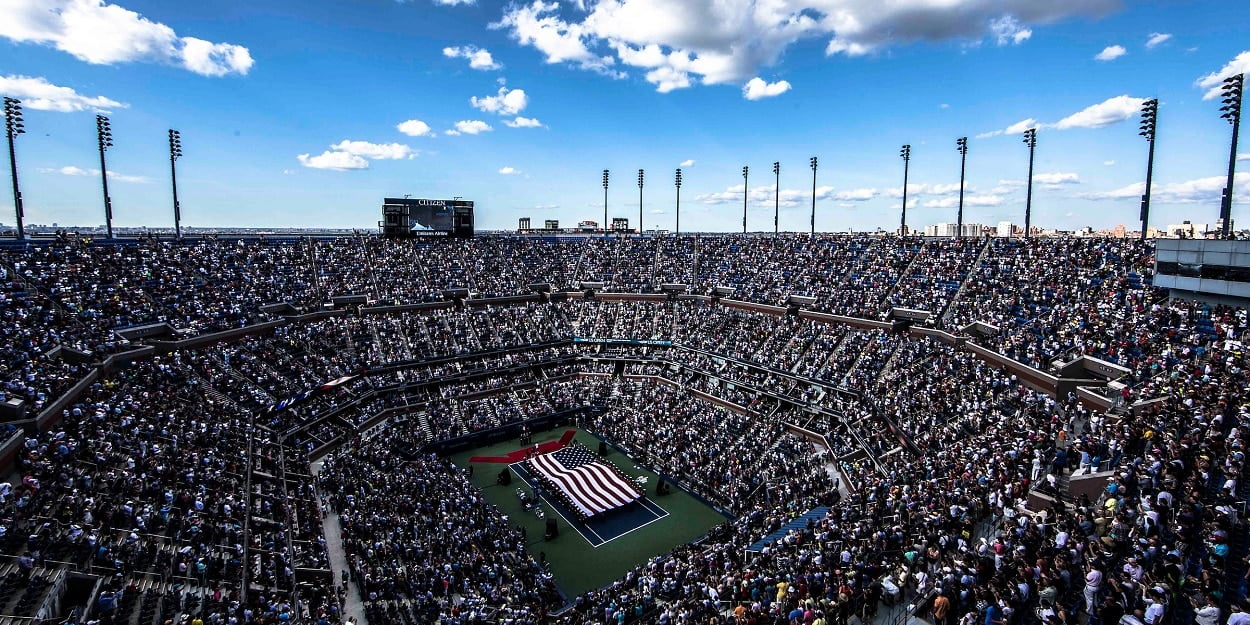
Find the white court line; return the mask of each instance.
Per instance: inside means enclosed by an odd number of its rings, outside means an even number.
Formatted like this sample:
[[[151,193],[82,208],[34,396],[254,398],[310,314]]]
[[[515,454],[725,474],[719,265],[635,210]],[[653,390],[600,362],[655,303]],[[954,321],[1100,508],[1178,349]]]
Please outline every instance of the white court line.
[[[563,519],[568,526],[572,528],[595,549],[607,542],[597,533],[583,522],[582,525],[599,539],[600,543],[596,544],[587,537],[576,525],[571,522],[560,512],[560,508],[547,499],[545,495],[540,495],[540,499],[547,503],[548,507]],[[516,473],[519,478],[529,486],[533,490],[534,486],[513,467],[514,464],[519,464],[523,461],[508,465],[510,470]]]
[[[658,516],[654,519],[616,536],[608,540],[603,544],[616,540],[620,538],[661,520],[668,517],[669,513],[661,507],[660,509],[664,512],[664,515]],[[653,514],[655,514],[655,512],[644,505],[647,510]]]
[[[640,500],[648,510],[652,509],[645,504],[649,503],[656,508],[661,512],[664,513],[661,517],[670,514],[663,507],[647,498],[644,498]],[[652,510],[653,514],[656,513]]]

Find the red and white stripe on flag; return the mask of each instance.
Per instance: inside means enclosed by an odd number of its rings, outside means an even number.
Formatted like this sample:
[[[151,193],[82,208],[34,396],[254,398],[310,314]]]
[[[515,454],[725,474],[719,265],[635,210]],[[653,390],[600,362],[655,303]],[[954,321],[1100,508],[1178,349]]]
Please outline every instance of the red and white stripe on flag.
[[[537,471],[555,483],[573,502],[584,515],[593,516],[628,504],[640,498],[638,491],[628,482],[602,463],[589,463],[570,470],[552,455],[541,455],[532,459],[531,463]]]

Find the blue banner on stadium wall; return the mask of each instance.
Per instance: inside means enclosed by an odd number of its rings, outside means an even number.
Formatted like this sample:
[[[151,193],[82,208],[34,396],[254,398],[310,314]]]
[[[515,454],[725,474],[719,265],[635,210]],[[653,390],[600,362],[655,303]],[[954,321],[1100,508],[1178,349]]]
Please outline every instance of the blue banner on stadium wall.
[[[572,342],[577,343],[637,346],[672,346],[672,341],[666,340],[634,339],[587,338],[574,337]]]

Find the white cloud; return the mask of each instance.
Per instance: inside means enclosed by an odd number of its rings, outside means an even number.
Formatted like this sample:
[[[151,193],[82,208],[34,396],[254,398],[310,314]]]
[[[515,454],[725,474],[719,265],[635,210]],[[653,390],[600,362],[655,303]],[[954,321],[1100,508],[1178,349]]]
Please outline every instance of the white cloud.
[[[388,160],[411,159],[417,155],[409,146],[397,143],[379,144],[363,141],[344,140],[337,144],[330,146],[333,150],[374,160]]]
[[[656,215],[666,214],[667,212],[666,210],[662,209],[652,209],[648,211],[649,214]]]
[[[540,121],[534,118],[527,118],[522,116],[518,116],[514,119],[504,121],[504,124],[509,127],[516,128],[536,128],[545,126]]]
[[[510,90],[505,87],[500,87],[496,96],[470,97],[470,103],[473,107],[483,111],[500,115],[516,115],[528,105],[528,97],[523,89],[514,89]]]
[[[782,189],[777,193],[775,184],[751,188],[748,195],[748,204],[760,207],[772,207],[776,198],[781,207],[789,208],[808,205],[812,197],[811,189]],[[738,183],[721,192],[700,194],[695,196],[695,201],[708,205],[729,204],[742,204],[744,192],[744,185]],[[821,186],[816,189],[816,199],[828,199],[833,197],[834,188],[830,186]]]
[[[1141,107],[1145,99],[1121,95],[1087,107],[1054,123],[1041,123],[1031,118],[1016,123],[1003,130],[996,130],[976,135],[977,138],[984,138],[1007,134],[1018,134],[1029,128],[1047,128],[1061,130],[1076,128],[1086,128],[1093,129],[1106,127],[1126,120],[1140,113]]]
[[[89,109],[94,111],[107,112],[114,108],[126,108],[130,105],[102,96],[91,97],[82,95],[71,88],[52,84],[42,77],[30,77],[18,75],[0,76],[0,93],[23,100],[21,105],[30,109],[63,112],[75,112]]]
[[[0,35],[13,41],[46,44],[88,63],[107,65],[136,61],[157,62],[179,66],[196,73],[209,76],[220,76],[232,73],[247,74],[254,62],[247,48],[229,43],[216,43],[193,37],[180,37],[167,25],[149,20],[136,12],[99,0],[8,0],[0,24]]]
[[[1031,37],[1033,31],[1025,27],[1014,17],[1008,14],[990,21],[989,30],[991,35],[999,46],[1013,44],[1018,45]]]
[[[992,195],[1003,195],[1015,192],[1026,185],[1026,181],[1022,180],[1000,180],[997,186],[994,187],[988,192]]]
[[[988,194],[990,195],[965,195],[964,202],[965,207],[973,206],[978,207],[991,207],[1001,205],[1004,201],[1002,197],[998,195]],[[928,208],[953,208],[959,206],[959,198],[955,196],[932,200],[924,202],[922,206]]]
[[[70,176],[99,176],[101,172],[99,169],[85,169],[74,166],[66,166],[58,168],[39,168],[40,173],[52,173]],[[116,181],[134,183],[146,183],[151,182],[150,178],[143,176],[128,175],[113,171],[109,171],[108,177],[110,181]]]
[[[826,54],[861,55],[911,43],[986,39],[997,45],[1017,45],[1031,38],[1033,25],[1048,24],[1078,15],[1099,16],[1118,8],[1120,0],[1059,0],[1052,2],[1025,0],[892,0],[888,2],[865,0],[614,0],[559,2],[551,0],[522,0],[507,7],[501,20],[490,27],[506,30],[513,39],[542,53],[548,63],[568,64],[615,77],[624,76],[620,68],[639,68],[644,78],[662,93],[699,84],[745,84],[763,68],[775,65],[788,48],[803,40],[826,39]]]
[[[468,5],[475,4],[476,0],[433,0],[435,4],[447,6]]]
[[[1103,165],[1106,166],[1113,166],[1117,163],[1116,162],[1115,160],[1106,160],[1108,161],[1103,161]]]
[[[678,164],[682,167],[690,167],[694,166],[696,162],[695,159],[687,159]]]
[[[583,40],[587,35],[587,28],[582,24],[565,22],[558,15],[559,3],[535,0],[531,3],[510,5],[499,22],[489,24],[491,29],[508,29],[512,37],[522,45],[532,45],[544,54],[547,62],[552,64],[567,63],[615,77],[624,76],[612,68],[616,61],[612,56],[599,56],[591,52]]]
[[[317,156],[310,156],[310,154],[301,154],[296,157],[304,167],[341,171],[366,169],[370,166],[368,160],[387,160],[410,159],[418,154],[408,146],[399,143],[377,144],[365,141],[344,140],[331,146],[330,149]]]
[[[1062,119],[1058,122],[1047,126],[1060,130],[1074,128],[1101,128],[1121,122],[1140,113],[1142,104],[1146,99],[1122,95],[1108,99],[1101,103],[1093,105]]]
[[[400,123],[396,127],[398,131],[404,134],[415,137],[422,136],[433,136],[434,134],[431,130],[430,126],[421,120],[412,119]]]
[[[1235,157],[1237,162],[1243,161],[1250,160],[1250,153],[1240,153]]]
[[[484,121],[478,120],[462,120],[454,123],[454,129],[445,131],[445,134],[452,135],[468,134],[475,135],[491,131],[492,127]]]
[[[754,77],[743,86],[743,96],[749,100],[758,100],[764,98],[777,96],[790,90],[792,85],[787,81],[783,80],[773,83],[769,83],[758,77]]]
[[[939,184],[915,183],[908,183],[907,188],[909,197],[923,195],[933,195],[940,196],[958,193],[959,189],[959,183]],[[902,198],[902,187],[890,188],[885,190],[885,195],[896,198]],[[973,190],[972,185],[965,185],[965,192]]]
[[[1079,184],[1080,180],[1078,174],[1070,172],[1053,172],[1051,173],[1042,173],[1034,175],[1034,180],[1040,184],[1049,185],[1074,184]]]
[[[195,73],[208,76],[221,76],[231,73],[247,74],[254,62],[247,48],[229,43],[216,43],[192,37],[182,37],[183,46],[181,53],[183,67]]]
[[[338,151],[327,151],[314,157],[307,154],[301,154],[296,157],[304,167],[319,169],[326,169],[340,171],[368,169],[369,165],[367,160],[363,157]]]
[[[1250,50],[1242,52],[1220,69],[1198,79],[1195,84],[1206,90],[1203,97],[1205,101],[1221,96],[1222,81],[1226,78],[1237,74],[1250,72]]]
[[[509,175],[517,175],[521,173],[521,171],[510,166],[505,166],[498,170],[498,174]]]
[[[1105,48],[1093,58],[1099,61],[1110,61],[1127,54],[1127,50],[1123,46],[1117,45],[1113,45]]]
[[[951,106],[947,103],[941,103],[939,106],[940,109],[949,109]]]
[[[1145,45],[1148,48],[1153,48],[1166,42],[1171,39],[1172,39],[1173,35],[1168,33],[1162,33],[1154,32],[1156,33],[1151,33]]]
[[[445,56],[451,58],[463,58],[469,60],[470,68],[484,71],[501,69],[503,66],[496,62],[489,51],[471,45],[458,47],[445,47],[442,51]]]
[[[996,130],[978,134],[974,137],[979,139],[988,138],[1005,134],[1019,134],[1030,128],[1039,128],[1039,123],[1034,118],[1029,118],[1015,123],[1003,130]]]
[[[1170,204],[1210,204],[1218,202],[1227,179],[1226,176],[1214,176],[1180,182],[1154,185],[1152,191],[1152,201]],[[1145,192],[1145,182],[1137,182],[1120,188],[1108,191],[1077,194],[1075,197],[1092,200],[1119,200],[1139,198]],[[1234,185],[1236,195],[1244,198],[1250,191],[1250,173],[1242,172],[1236,174]]]
[[[866,201],[874,198],[878,196],[878,190],[874,188],[862,188],[835,192],[834,197],[835,199],[846,202],[853,202]]]

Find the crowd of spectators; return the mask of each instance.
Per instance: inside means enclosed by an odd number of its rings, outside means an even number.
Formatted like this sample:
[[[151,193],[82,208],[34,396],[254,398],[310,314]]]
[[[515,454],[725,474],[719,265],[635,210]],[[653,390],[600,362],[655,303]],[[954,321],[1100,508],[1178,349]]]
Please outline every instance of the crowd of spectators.
[[[106,373],[20,448],[13,483],[0,486],[0,542],[32,580],[57,567],[108,573],[104,621],[155,608],[220,622],[341,621],[340,596],[298,571],[332,571],[326,540],[341,540],[371,625],[510,619],[514,623],[701,622],[843,622],[909,596],[937,623],[1112,623],[1134,611],[1145,624],[1229,621],[1247,593],[1244,456],[1247,434],[1247,309],[1171,300],[1150,285],[1151,247],[1118,239],[944,240],[857,235],[554,239],[497,238],[416,243],[361,236],[326,240],[214,240],[103,245],[74,240],[0,250],[0,392],[39,412],[105,356],[134,347],[115,330],[161,321],[190,336],[281,318],[259,305],[284,301],[311,313],[334,295],[357,293],[390,305],[440,301],[444,288],[465,287],[486,297],[522,293],[536,281],[564,290],[582,281],[604,282],[609,292],[656,292],[661,282],[686,282],[696,294],[731,285],[737,299],[779,306],[791,292],[812,295],[814,310],[880,320],[892,305],[930,310],[934,326],[954,332],[977,320],[995,327],[969,339],[1039,369],[1084,354],[1127,368],[1114,410],[1097,410],[1071,396],[1049,397],[964,350],[938,340],[734,309],[704,301],[632,302],[584,300],[337,316],[285,325],[245,338],[138,360]],[[525,541],[449,461],[419,452],[421,445],[601,402],[586,425],[736,517],[702,541],[644,563],[611,586],[571,600],[575,609],[557,619],[554,579],[524,550]],[[832,506],[824,516],[750,555],[745,547],[819,504]],[[499,352],[574,337],[672,340],[673,347],[578,344]],[[1065,497],[1071,477],[1106,472],[1102,492]],[[320,522],[323,501],[342,515],[343,536],[324,537]],[[786,431],[787,422],[824,435],[826,455]],[[315,483],[308,464],[335,445]],[[363,437],[364,427],[387,415],[397,417]]]

